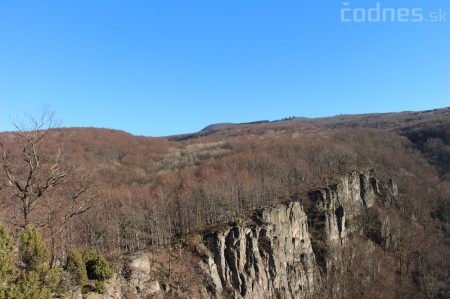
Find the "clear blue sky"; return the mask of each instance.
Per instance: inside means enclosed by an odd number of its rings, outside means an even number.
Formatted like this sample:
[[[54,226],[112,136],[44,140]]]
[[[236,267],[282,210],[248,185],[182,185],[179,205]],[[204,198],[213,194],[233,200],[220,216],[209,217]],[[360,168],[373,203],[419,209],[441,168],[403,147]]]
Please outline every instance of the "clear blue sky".
[[[11,130],[9,118],[20,117],[25,113],[37,114],[47,108],[55,111],[63,126],[90,126],[120,129],[139,135],[156,136],[196,131],[211,123],[224,122],[244,122],[265,119],[272,120],[294,115],[311,117],[358,113],[429,109],[450,106],[450,13],[450,0],[379,0],[380,9],[394,9],[397,17],[399,8],[407,8],[407,16],[391,21],[387,15],[386,22],[368,21],[368,10],[377,6],[374,0],[349,0],[346,4],[333,0],[263,0],[97,1],[0,1],[0,131]],[[434,22],[428,13],[440,10],[441,22]],[[345,23],[341,19],[342,9],[351,9],[343,12]]]

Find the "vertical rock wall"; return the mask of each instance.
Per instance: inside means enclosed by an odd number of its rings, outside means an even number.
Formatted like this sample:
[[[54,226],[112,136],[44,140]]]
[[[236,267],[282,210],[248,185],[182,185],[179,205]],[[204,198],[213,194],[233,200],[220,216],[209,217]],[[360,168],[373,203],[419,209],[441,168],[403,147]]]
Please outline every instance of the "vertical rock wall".
[[[313,293],[318,275],[308,229],[307,218],[300,202],[290,202],[277,205],[273,207],[257,211],[250,221],[239,225],[228,226],[224,231],[210,233],[204,237],[204,243],[211,250],[207,270],[214,283],[210,286],[214,297],[218,298],[230,295],[235,298],[267,298],[268,295],[281,298],[303,298]]]
[[[343,247],[348,240],[348,234],[354,229],[349,223],[365,209],[374,206],[377,200],[382,198],[381,186],[370,171],[362,172],[354,171],[339,178],[335,183],[325,188],[309,192],[308,206],[304,206],[299,202],[280,203],[274,206],[256,211],[252,217],[203,236],[203,243],[208,249],[203,268],[208,278],[206,284],[206,293],[210,298],[306,298],[311,297],[320,286],[321,280],[320,273],[326,273],[327,268],[331,266],[333,260],[340,259],[339,249]],[[391,180],[385,190],[395,195],[397,187]],[[321,244],[321,249],[313,244]]]

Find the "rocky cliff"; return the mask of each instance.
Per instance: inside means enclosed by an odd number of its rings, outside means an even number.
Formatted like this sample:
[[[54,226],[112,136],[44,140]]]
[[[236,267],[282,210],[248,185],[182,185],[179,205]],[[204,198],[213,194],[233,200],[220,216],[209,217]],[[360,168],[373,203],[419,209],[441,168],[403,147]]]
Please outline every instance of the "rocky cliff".
[[[212,277],[207,288],[211,296],[215,298],[227,297],[224,295],[231,295],[235,298],[263,298],[270,294],[274,297],[283,298],[303,298],[313,293],[319,277],[308,229],[307,216],[299,202],[288,202],[257,211],[248,221],[230,226],[223,230],[211,233],[204,236],[203,240],[210,252],[205,260],[205,267],[207,276]]]
[[[342,249],[348,246],[350,235],[364,233],[356,223],[356,219],[371,207],[387,205],[397,194],[396,185],[391,181],[383,183],[376,178],[372,170],[362,172],[355,171],[339,177],[334,183],[324,188],[310,191],[306,197],[254,211],[245,217],[238,217],[234,222],[212,229],[208,232],[194,237],[197,241],[193,248],[194,263],[198,266],[192,266],[201,278],[199,291],[194,294],[187,290],[174,292],[168,288],[161,288],[157,278],[150,275],[152,266],[145,254],[139,256],[138,260],[131,260],[125,268],[129,270],[126,278],[119,276],[103,298],[124,298],[124,289],[135,298],[161,297],[168,291],[173,297],[194,298],[310,298],[316,295],[331,268],[336,268],[342,258]],[[379,237],[386,241],[389,237],[389,230],[386,223],[379,228]],[[121,283],[121,288],[116,287]]]
[[[208,254],[204,256],[204,268],[208,278],[206,288],[208,294],[214,298],[306,298],[312,296],[321,283],[321,274],[326,273],[336,259],[340,258],[340,248],[345,246],[350,232],[357,232],[357,228],[349,224],[366,209],[374,206],[378,202],[385,202],[396,196],[397,190],[392,180],[385,184],[380,183],[375,177],[373,171],[354,172],[341,176],[333,185],[309,192],[308,198],[300,201],[281,203],[276,206],[259,210],[241,223],[234,223],[221,230],[212,232],[203,236],[204,245],[208,248]],[[321,243],[324,250],[312,244]]]
[[[396,184],[390,180],[385,183],[381,183],[375,178],[373,169],[365,172],[359,172],[355,171],[346,175],[341,176],[337,182],[327,187],[309,192],[308,196],[313,205],[309,210],[309,216],[314,224],[314,228],[316,232],[316,238],[320,239],[326,243],[329,248],[344,246],[348,238],[348,234],[357,231],[359,227],[354,224],[354,220],[368,209],[374,207],[377,203],[384,206],[389,205],[398,193]]]

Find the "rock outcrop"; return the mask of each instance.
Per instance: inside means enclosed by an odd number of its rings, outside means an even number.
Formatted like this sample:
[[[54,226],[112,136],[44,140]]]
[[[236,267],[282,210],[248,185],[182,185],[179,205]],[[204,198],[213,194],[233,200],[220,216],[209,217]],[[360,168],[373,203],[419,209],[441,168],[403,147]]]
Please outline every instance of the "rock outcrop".
[[[310,298],[320,286],[321,274],[326,272],[336,259],[340,259],[340,249],[346,245],[349,233],[357,232],[357,228],[349,224],[366,209],[374,206],[377,202],[385,199],[387,195],[396,196],[397,186],[391,181],[387,184],[381,184],[374,176],[373,171],[359,172],[355,171],[341,177],[333,184],[325,188],[309,192],[307,199],[277,204],[272,207],[259,210],[246,220],[237,221],[219,230],[214,231],[203,236],[203,242],[209,251],[203,256],[205,276],[206,293],[213,298]],[[313,244],[321,244],[320,248]]]
[[[229,294],[236,298],[263,298],[270,294],[280,298],[302,298],[314,292],[314,287],[319,276],[315,263],[315,259],[308,230],[307,217],[300,202],[288,202],[257,211],[249,221],[228,227],[222,231],[215,232],[205,235],[203,239],[210,252],[206,259],[207,276],[211,277],[208,287],[212,297],[219,298]]]
[[[160,293],[161,289],[158,281],[152,280],[150,275],[151,269],[151,264],[147,253],[144,252],[133,256],[129,257],[122,270],[122,277],[125,279],[127,287],[126,294],[132,294],[137,297],[139,296],[143,297],[147,297],[156,295]]]
[[[311,210],[312,216],[318,214],[323,218],[323,226],[324,240],[329,246],[344,245],[348,236],[348,231],[353,229],[346,224],[356,216],[360,215],[364,209],[374,206],[376,198],[380,196],[379,185],[378,180],[369,172],[362,173],[355,171],[339,178],[338,182],[327,187],[309,192],[309,197],[315,208]]]

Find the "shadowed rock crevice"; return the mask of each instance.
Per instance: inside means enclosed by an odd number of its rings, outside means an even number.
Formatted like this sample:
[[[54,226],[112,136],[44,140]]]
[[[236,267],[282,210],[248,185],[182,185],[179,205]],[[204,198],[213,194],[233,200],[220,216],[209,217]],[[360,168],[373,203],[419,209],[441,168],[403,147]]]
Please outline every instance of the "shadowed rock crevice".
[[[344,210],[342,206],[340,206],[336,209],[335,214],[337,219],[337,223],[339,234],[339,238],[342,239],[343,222],[344,214]]]

